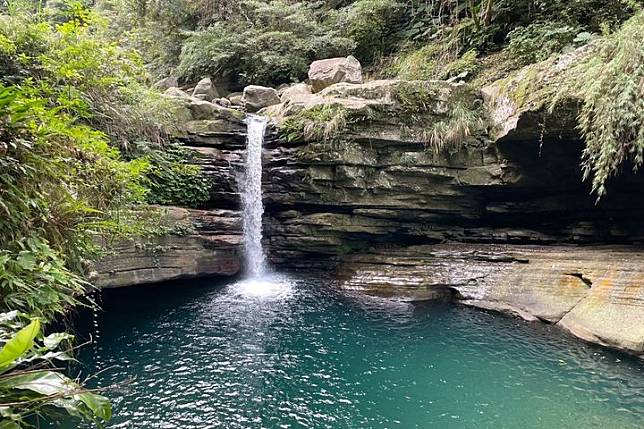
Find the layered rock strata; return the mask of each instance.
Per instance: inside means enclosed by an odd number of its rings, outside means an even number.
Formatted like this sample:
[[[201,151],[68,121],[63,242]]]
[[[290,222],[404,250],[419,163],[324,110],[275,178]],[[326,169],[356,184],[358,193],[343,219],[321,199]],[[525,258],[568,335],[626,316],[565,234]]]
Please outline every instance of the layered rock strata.
[[[627,170],[609,184],[609,195],[597,203],[580,171],[579,162],[583,144],[575,130],[575,100],[564,100],[553,114],[540,103],[519,103],[505,92],[517,84],[500,83],[478,92],[450,82],[375,81],[363,84],[337,83],[315,93],[303,83],[281,91],[281,103],[260,111],[274,120],[264,146],[264,244],[273,263],[289,268],[326,267],[335,269],[344,286],[380,295],[413,300],[444,298],[457,299],[465,304],[512,313],[530,320],[543,320],[560,326],[582,339],[644,355],[644,197],[644,176]],[[183,99],[190,114],[177,140],[201,154],[199,162],[205,175],[212,179],[211,198],[202,211],[186,211],[186,218],[210,218],[208,222],[196,221],[192,234],[170,237],[170,250],[161,262],[126,245],[99,266],[101,285],[114,286],[212,274],[233,274],[239,270],[239,179],[245,154],[245,126],[238,112],[171,93],[173,97]]]
[[[533,321],[540,320],[552,323],[587,341],[624,350],[644,358],[644,247],[622,246],[525,246],[503,245],[441,244],[436,245],[381,249],[374,249],[369,253],[345,257],[339,264],[337,273],[343,287],[374,295],[400,298],[411,301],[444,298],[453,299],[467,305],[508,313]]]
[[[109,250],[94,266],[90,277],[99,288],[111,288],[154,283],[185,278],[194,278],[210,276],[231,276],[240,272],[242,235],[240,212],[225,210],[191,210],[172,207],[162,209],[163,223],[169,226],[161,235],[135,238],[114,243],[104,243]]]

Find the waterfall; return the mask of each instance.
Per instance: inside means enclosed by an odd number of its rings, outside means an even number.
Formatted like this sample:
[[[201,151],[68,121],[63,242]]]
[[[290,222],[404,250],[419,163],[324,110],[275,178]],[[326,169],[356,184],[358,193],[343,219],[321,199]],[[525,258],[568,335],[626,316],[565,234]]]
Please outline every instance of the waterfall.
[[[262,189],[262,149],[268,118],[256,115],[248,115],[246,120],[247,126],[247,145],[245,167],[241,197],[243,212],[243,227],[245,251],[246,273],[248,277],[253,278],[261,277],[265,269],[265,257],[261,243],[262,235],[262,218],[263,214]]]

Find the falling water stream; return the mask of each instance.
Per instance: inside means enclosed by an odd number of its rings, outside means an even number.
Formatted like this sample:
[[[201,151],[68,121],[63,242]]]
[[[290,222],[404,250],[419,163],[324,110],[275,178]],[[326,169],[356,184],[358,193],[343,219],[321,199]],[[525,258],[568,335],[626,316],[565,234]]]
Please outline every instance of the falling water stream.
[[[265,257],[262,246],[262,218],[264,209],[262,199],[262,149],[264,136],[268,121],[266,117],[255,115],[248,115],[246,120],[247,124],[247,151],[243,181],[241,189],[241,195],[243,214],[243,225],[245,252],[246,274],[247,278],[255,279],[261,278],[265,270]]]

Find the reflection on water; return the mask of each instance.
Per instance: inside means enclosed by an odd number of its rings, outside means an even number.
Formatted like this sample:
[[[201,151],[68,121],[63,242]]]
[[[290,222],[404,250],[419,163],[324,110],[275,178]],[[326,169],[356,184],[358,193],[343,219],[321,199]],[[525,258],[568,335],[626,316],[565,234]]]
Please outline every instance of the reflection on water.
[[[417,305],[344,293],[321,281],[274,277],[263,282],[245,281],[229,285],[193,287],[175,285],[170,289],[137,289],[108,295],[99,322],[100,342],[80,356],[89,371],[110,367],[98,380],[103,386],[136,376],[132,384],[110,394],[115,404],[115,417],[108,427],[117,428],[563,428],[640,428],[644,413],[644,365],[638,361],[575,341],[555,328],[446,304]]]

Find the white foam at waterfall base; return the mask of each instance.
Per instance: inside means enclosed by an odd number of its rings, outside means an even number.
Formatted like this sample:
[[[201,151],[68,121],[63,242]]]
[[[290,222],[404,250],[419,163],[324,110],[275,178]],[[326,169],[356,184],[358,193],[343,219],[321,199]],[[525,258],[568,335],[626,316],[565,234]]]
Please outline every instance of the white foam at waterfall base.
[[[241,194],[245,257],[245,278],[233,286],[234,293],[245,297],[252,297],[264,299],[284,298],[292,292],[292,284],[287,277],[267,272],[266,259],[262,245],[262,219],[264,211],[262,197],[262,150],[268,119],[257,115],[248,115],[246,120],[247,126],[247,146],[244,175],[241,185]]]
[[[241,280],[232,285],[230,289],[233,295],[244,298],[251,298],[263,301],[283,300],[292,296],[294,289],[293,282],[287,277],[282,275],[270,274],[265,273],[262,277],[248,278]]]

